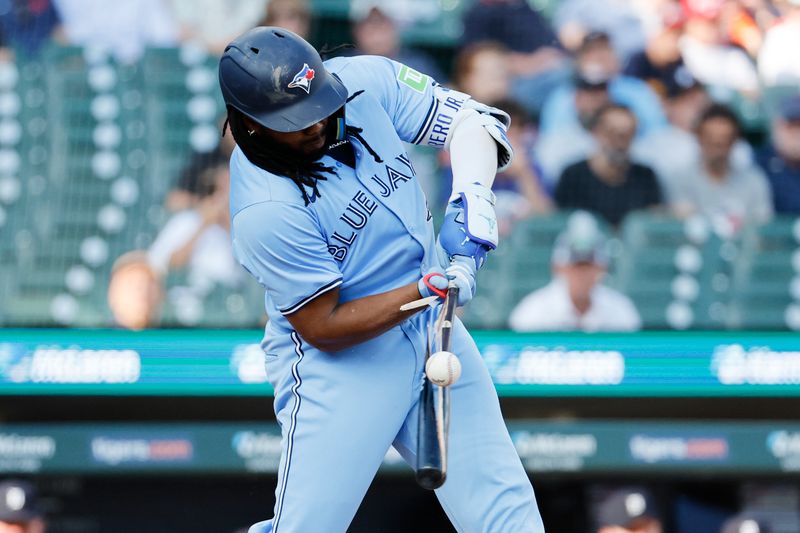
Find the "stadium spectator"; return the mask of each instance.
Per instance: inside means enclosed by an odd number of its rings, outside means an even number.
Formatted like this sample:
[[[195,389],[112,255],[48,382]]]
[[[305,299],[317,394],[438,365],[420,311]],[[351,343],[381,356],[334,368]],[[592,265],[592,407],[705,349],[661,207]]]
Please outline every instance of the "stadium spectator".
[[[167,0],[169,7],[180,30],[180,40],[189,41],[203,45],[208,51],[216,55],[220,55],[228,43],[234,38],[245,31],[257,25],[259,21],[263,16],[268,0],[228,0],[224,2],[217,0]]]
[[[117,259],[112,267],[107,296],[108,305],[112,313],[114,323],[123,328],[134,330],[140,330],[150,327],[157,326],[160,320],[160,310],[164,295],[161,279],[150,264],[146,252],[139,250],[125,253]]]
[[[165,206],[171,213],[191,208],[204,193],[205,186],[201,178],[207,169],[221,165],[227,165],[235,146],[232,136],[226,135],[221,138],[216,148],[209,152],[193,151],[188,162],[182,170],[174,186],[167,194]],[[225,120],[220,119],[220,130]]]
[[[640,134],[646,134],[665,125],[666,121],[657,96],[646,83],[641,80],[620,74],[621,67],[619,60],[612,47],[609,35],[600,31],[587,34],[576,53],[575,68],[580,76],[601,77],[609,80],[609,94],[612,101],[628,106],[635,112],[640,124]],[[544,134],[576,123],[578,119],[574,102],[574,86],[568,85],[556,89],[545,102],[541,112],[540,129]]]
[[[704,84],[751,95],[757,94],[759,88],[758,77],[754,63],[743,49],[730,43],[720,19],[725,2],[724,0],[682,0],[687,18],[680,44],[682,56],[686,65],[695,77]]]
[[[786,10],[785,17],[767,31],[761,48],[758,55],[758,70],[762,83],[767,86],[797,85],[800,81],[800,63],[795,52],[800,49],[800,0],[785,0],[783,3]]]
[[[674,78],[676,73],[683,65],[679,44],[685,20],[681,9],[676,4],[674,9],[665,11],[661,28],[648,38],[645,49],[634,53],[625,64],[623,71],[625,75],[637,78],[646,82],[659,96],[664,97],[670,84]]]
[[[548,21],[525,0],[480,0],[465,12],[463,21],[464,27],[461,42],[461,48],[480,42],[490,41],[500,43],[508,50],[507,61],[513,81],[510,88],[512,97],[525,105],[529,112],[538,112],[544,100],[553,89],[568,79],[570,72],[568,58],[559,45],[558,40]]]
[[[122,63],[133,63],[139,59],[147,46],[176,46],[181,32],[171,12],[163,0],[138,0],[134,2],[110,2],[106,0],[55,0],[58,11],[61,17],[66,38],[72,44],[110,53]]]
[[[418,24],[428,24],[438,21],[442,15],[442,5],[426,0],[394,0],[390,2],[379,0],[350,0],[350,16],[353,21],[362,19],[367,16],[373,8],[377,8],[388,16],[402,29]]]
[[[410,23],[408,10],[410,3],[404,2],[381,2],[377,0],[356,0],[351,3],[350,16],[353,25],[352,30],[357,54],[378,55],[393,59],[429,76],[441,83],[445,81],[444,73],[429,56],[419,51],[402,46],[400,38],[400,30],[403,24]]]
[[[610,36],[616,53],[625,60],[634,53],[644,49],[646,37],[640,16],[630,0],[567,0],[560,2],[553,19],[562,43],[570,50],[578,50],[585,37],[594,32],[602,32]],[[654,0],[648,0],[654,4]]]
[[[721,104],[712,104],[701,116],[696,127],[696,133],[700,148],[699,162],[689,162],[682,172],[675,172],[675,177],[665,182],[665,192],[671,208],[677,216],[686,216],[696,213],[702,214],[710,219],[717,230],[727,234],[737,231],[746,222],[764,222],[771,218],[773,210],[768,181],[760,169],[754,165],[743,168],[731,165],[731,152],[736,142],[740,137],[741,129],[738,119],[733,111]]]
[[[533,149],[535,129],[525,109],[518,103],[512,100],[502,100],[491,104],[509,113],[511,124],[508,130],[508,137],[514,151],[514,158],[510,167],[504,171],[497,173],[492,189],[496,196],[495,208],[498,220],[498,229],[501,236],[509,233],[517,221],[531,215],[548,213],[553,209],[552,192],[542,178],[542,173],[534,158]],[[452,173],[447,156],[440,159],[443,179],[439,180],[440,186],[439,196],[444,203],[452,188]]]
[[[596,519],[599,525],[598,533],[662,533],[664,529],[656,503],[649,491],[640,487],[628,487],[609,492],[600,501],[596,511]]]
[[[307,0],[270,0],[267,6],[266,15],[261,25],[270,26],[278,26],[289,30],[297,34],[306,39],[310,36],[310,30],[312,18],[312,12]]]
[[[608,79],[600,72],[595,74],[590,72],[585,74],[578,72],[574,81],[573,103],[578,120],[574,122],[569,122],[546,133],[540,132],[535,149],[537,160],[542,166],[545,180],[553,187],[566,167],[589,156],[595,150],[595,142],[590,130],[592,121],[599,110],[610,102],[608,87]]]
[[[60,28],[60,18],[51,0],[40,0],[36,2],[18,2],[8,0],[0,4],[0,46],[11,49],[14,53],[24,57],[33,57],[37,55],[42,47],[51,41],[53,35],[58,35]]]
[[[669,125],[635,141],[631,151],[633,159],[653,168],[663,187],[665,183],[680,178],[675,174],[683,172],[690,163],[699,161],[700,151],[694,129],[701,114],[712,102],[704,86],[697,81],[684,66],[675,70],[671,79],[666,80],[665,93],[663,104]],[[753,164],[753,150],[745,140],[739,139],[734,146],[731,163],[733,166],[745,168]]]
[[[661,191],[656,177],[652,169],[631,161],[630,148],[636,132],[637,122],[632,110],[618,104],[608,104],[597,113],[592,129],[597,148],[591,157],[567,167],[562,174],[555,191],[555,199],[558,206],[564,209],[584,209],[598,214],[613,225],[617,226],[629,212],[659,205],[662,201]]]
[[[227,164],[220,164],[205,170],[202,180],[204,189],[201,193],[201,198],[194,208],[177,213],[169,220],[156,238],[148,251],[148,261],[162,279],[170,270],[186,268],[188,272],[188,283],[191,288],[202,294],[212,289],[215,285],[236,286],[243,280],[242,271],[232,254],[229,231],[229,170]]]
[[[43,533],[45,529],[45,522],[39,506],[36,492],[32,484],[18,480],[8,480],[0,483],[0,533]]]
[[[731,44],[745,50],[751,58],[756,58],[763,43],[764,33],[761,29],[773,25],[775,16],[775,7],[767,6],[764,0],[737,0],[724,3],[720,19],[720,23],[725,35]]]
[[[780,114],[772,121],[771,132],[771,144],[765,147],[758,158],[760,164],[770,182],[774,209],[778,213],[800,214],[800,96],[795,96],[785,101],[781,107]]]
[[[462,49],[454,59],[453,82],[455,88],[470,95],[476,100],[482,102],[493,102],[508,99],[511,80],[511,76],[507,49],[499,43],[489,41],[472,44]]]
[[[492,41],[482,41],[467,46],[459,51],[454,60],[453,81],[454,88],[471,95],[477,101],[488,104],[509,101],[510,71],[507,59],[508,51],[503,45]],[[450,193],[448,187],[452,176],[449,157],[444,151],[435,154],[437,168],[443,178],[431,183],[422,182],[425,190],[431,198],[440,198],[433,205],[445,203]],[[415,158],[414,151],[410,157]],[[414,166],[418,166],[417,159]]]
[[[116,324],[129,329],[137,330],[158,325],[164,296],[163,282],[171,271],[186,271],[186,286],[177,286],[170,289],[170,302],[186,295],[195,301],[212,291],[215,286],[235,287],[244,281],[243,272],[233,258],[229,232],[228,192],[229,174],[227,161],[219,161],[216,165],[207,167],[201,174],[197,190],[198,198],[192,207],[174,214],[168,221],[147,251],[135,251],[124,254],[114,263],[108,293],[108,302]]]
[[[498,217],[505,208],[510,208],[505,214],[513,220],[534,214],[544,214],[553,210],[552,193],[542,176],[542,172],[535,159],[533,148],[536,133],[532,122],[525,109],[514,100],[498,101],[494,105],[506,111],[511,116],[511,125],[508,130],[508,137],[514,150],[515,156],[510,167],[496,176],[493,189],[498,196]]]
[[[640,329],[641,320],[633,303],[624,295],[600,283],[608,267],[607,244],[594,217],[581,211],[572,214],[563,233],[557,238],[552,255],[553,280],[546,286],[527,295],[513,310],[509,319],[511,329],[518,332],[533,331],[632,331]]]

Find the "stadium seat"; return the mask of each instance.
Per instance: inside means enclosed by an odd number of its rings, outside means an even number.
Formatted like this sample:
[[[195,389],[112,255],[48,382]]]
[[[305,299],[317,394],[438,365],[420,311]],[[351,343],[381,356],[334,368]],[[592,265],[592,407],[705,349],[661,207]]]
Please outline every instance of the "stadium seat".
[[[732,291],[727,323],[728,328],[739,329],[783,329],[788,326],[797,329],[798,325],[789,322],[787,311],[792,303],[800,299],[800,291],[792,289],[800,278],[800,219],[792,217],[780,217],[768,224],[749,226],[743,230],[740,258],[735,262],[732,280]]]
[[[567,215],[562,212],[553,215],[529,218],[518,222],[509,236],[503,238],[502,245],[488,256],[487,262],[479,273],[477,293],[473,301],[466,309],[463,319],[470,327],[492,329],[506,327],[509,314],[513,308],[524,296],[546,284],[551,278],[550,260],[553,244],[558,234],[565,227]]]
[[[644,327],[662,329],[667,328],[714,327],[714,314],[708,310],[718,300],[712,289],[712,279],[721,267],[720,241],[712,235],[709,227],[700,219],[679,220],[664,214],[645,212],[635,212],[626,217],[620,229],[622,251],[617,264],[613,285],[631,298],[642,316]]]
[[[565,228],[568,214],[564,212],[558,212],[553,214],[544,216],[536,216],[517,222],[513,229],[511,234],[506,240],[511,247],[538,246],[551,247],[559,233]]]
[[[565,227],[568,216],[565,212],[551,215],[531,218],[519,222],[514,228],[505,245],[508,249],[508,253],[505,259],[508,263],[507,272],[507,278],[510,283],[509,294],[515,304],[532,291],[544,286],[551,279],[551,259],[553,246],[558,235]]]
[[[787,328],[787,311],[793,300],[789,294],[788,285],[769,283],[752,283],[738,287],[727,310],[727,321],[726,326],[731,329],[760,330],[778,330]],[[797,329],[796,325],[791,329]]]
[[[507,318],[513,303],[512,291],[513,279],[508,272],[510,265],[508,258],[510,252],[508,246],[501,246],[495,251],[490,253],[485,264],[478,273],[476,294],[472,301],[465,309],[461,318],[469,327],[479,329],[497,329],[506,327]]]
[[[463,314],[461,318],[467,327],[473,329],[503,329],[507,328],[507,322],[509,314],[511,310],[507,304],[509,299],[497,295],[493,297],[487,294],[487,291],[481,291],[481,293],[476,295],[464,310]]]
[[[167,278],[165,285],[166,295],[161,316],[161,327],[249,328],[258,327],[265,321],[263,290],[252,278],[244,278],[238,287],[229,287],[216,285],[208,289],[200,289],[191,286],[184,272],[172,272]]]
[[[745,250],[757,250],[761,251],[772,250],[789,250],[800,247],[800,217],[788,216],[784,215],[777,217],[767,224],[755,225],[749,225],[742,230],[742,245]]]

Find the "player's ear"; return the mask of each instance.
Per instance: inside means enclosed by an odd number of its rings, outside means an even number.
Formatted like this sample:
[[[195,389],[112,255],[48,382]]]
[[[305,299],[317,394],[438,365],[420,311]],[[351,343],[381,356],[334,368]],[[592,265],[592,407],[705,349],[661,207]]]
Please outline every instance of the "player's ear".
[[[263,127],[259,124],[247,116],[243,116],[242,118],[248,132],[252,131],[256,133],[260,133],[262,131]]]

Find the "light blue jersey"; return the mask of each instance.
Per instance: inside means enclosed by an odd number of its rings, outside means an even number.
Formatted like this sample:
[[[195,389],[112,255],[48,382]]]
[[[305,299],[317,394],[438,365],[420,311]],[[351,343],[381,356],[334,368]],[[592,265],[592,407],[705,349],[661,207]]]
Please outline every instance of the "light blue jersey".
[[[402,141],[443,146],[452,118],[463,103],[463,98],[437,99],[431,78],[384,58],[375,57],[333,58],[325,66],[341,79],[351,94],[364,91],[346,105],[346,123],[362,128],[364,139],[379,156],[380,162],[357,140],[352,138],[357,164],[355,170],[325,155],[320,162],[337,170],[318,184],[320,194],[306,207],[296,185],[288,178],[272,175],[249,162],[241,150],[236,149],[231,160],[231,211],[234,254],[243,265],[266,289],[266,309],[273,328],[288,331],[291,327],[283,316],[295,311],[320,294],[337,287],[343,302],[396,288],[417,280],[422,272],[438,266],[434,248],[435,238],[431,218],[422,190]]]
[[[251,532],[345,532],[388,448],[393,445],[412,465],[416,447],[417,402],[423,377],[427,327],[435,313],[429,308],[372,340],[335,353],[323,352],[306,343],[285,318],[315,298],[338,287],[340,303],[381,293],[415,282],[431,269],[442,270],[436,251],[434,231],[426,200],[402,141],[443,147],[454,117],[468,97],[439,87],[429,77],[382,57],[355,57],[327,60],[326,68],[341,79],[349,94],[345,115],[348,126],[360,127],[362,140],[350,136],[356,159],[355,170],[326,155],[320,162],[337,170],[318,182],[319,196],[307,189],[311,201],[307,206],[295,182],[252,165],[240,149],[235,149],[231,161],[231,231],[235,257],[266,288],[265,305],[270,318],[263,341],[268,377],[275,390],[275,412],[282,429],[283,447],[273,519],[251,527]],[[494,388],[471,338],[459,322],[454,333],[453,349],[462,358],[462,379],[453,387],[448,481],[436,494],[458,531],[544,532],[532,488],[505,429]]]

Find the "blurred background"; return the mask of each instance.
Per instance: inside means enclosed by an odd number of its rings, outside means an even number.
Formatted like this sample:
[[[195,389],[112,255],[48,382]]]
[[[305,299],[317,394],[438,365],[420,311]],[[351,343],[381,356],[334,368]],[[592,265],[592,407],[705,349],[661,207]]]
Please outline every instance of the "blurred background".
[[[800,533],[800,217],[800,0],[99,0],[0,0],[0,532],[235,532],[271,515],[281,442],[258,343],[265,323],[263,292],[231,257],[227,203],[230,136],[220,136],[224,110],[216,79],[217,57],[231,39],[255,25],[278,25],[299,33],[320,49],[352,43],[334,54],[386,55],[511,114],[515,162],[495,181],[502,242],[479,274],[478,294],[463,312],[494,379],[514,442],[533,480],[548,532]],[[433,496],[416,487],[409,469],[391,451],[351,528],[352,532],[452,531]],[[407,146],[436,220],[440,220],[451,182],[447,153]]]

